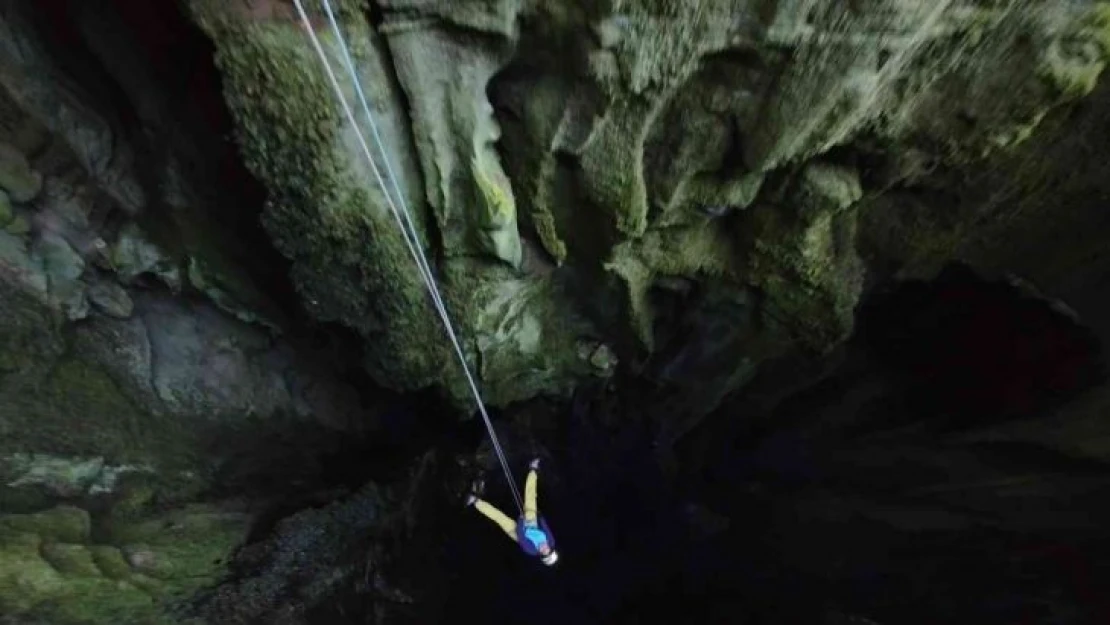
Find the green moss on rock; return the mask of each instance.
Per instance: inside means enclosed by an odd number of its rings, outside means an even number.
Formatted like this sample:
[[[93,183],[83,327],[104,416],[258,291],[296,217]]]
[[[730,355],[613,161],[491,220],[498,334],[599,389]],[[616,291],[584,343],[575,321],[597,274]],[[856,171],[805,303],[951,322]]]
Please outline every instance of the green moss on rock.
[[[192,287],[202,292],[219,308],[245,323],[258,323],[277,331],[277,324],[260,315],[258,311],[263,309],[262,299],[251,284],[239,272],[227,270],[219,265],[215,265],[209,260],[218,256],[206,254],[202,256],[189,256],[186,274]],[[254,305],[245,305],[244,301],[250,302]]]
[[[0,228],[6,228],[15,218],[12,205],[8,194],[2,190],[0,190]]]
[[[218,579],[224,573],[222,562],[243,539],[248,521],[241,515],[199,506],[174,511],[142,522],[109,526],[98,539],[107,540],[109,544],[90,544],[89,515],[83,510],[64,506],[33,514],[0,516],[0,614],[28,620],[41,620],[58,625],[108,625],[118,623],[159,625],[184,622],[175,612],[177,603]],[[121,550],[114,542],[144,540],[142,547],[129,543]],[[148,569],[157,571],[157,578],[144,572]]]
[[[653,317],[648,299],[648,292],[656,278],[664,276],[693,278],[737,276],[737,269],[734,242],[730,234],[719,222],[707,221],[689,227],[649,231],[641,240],[623,243],[615,247],[611,257],[605,266],[608,271],[620,277],[625,285],[627,299],[626,304],[631,325],[642,346],[650,351],[655,346],[652,335]]]
[[[739,210],[750,206],[757,196],[763,184],[764,176],[761,172],[744,172],[733,174],[724,174],[718,172],[696,174],[682,181],[677,189],[666,211],[654,225],[661,228],[693,223],[706,220],[707,209]]]
[[[118,547],[106,545],[93,545],[88,547],[92,560],[100,574],[110,579],[119,580],[124,580],[130,577],[132,571],[130,566],[125,560],[122,553]]]
[[[140,275],[148,273],[157,277],[175,292],[181,288],[180,269],[172,258],[152,242],[147,239],[146,235],[135,222],[130,222],[121,228],[116,241],[109,250],[109,262],[122,281],[126,283],[135,279]]]
[[[567,247],[558,232],[554,217],[550,211],[537,211],[532,214],[533,225],[545,250],[553,257],[558,265],[562,265],[567,260]]]
[[[821,213],[835,214],[852,206],[862,198],[863,192],[858,173],[852,169],[813,161],[804,168],[791,196],[792,208],[800,214],[813,215]]]
[[[65,581],[62,575],[39,557],[39,540],[32,534],[20,534],[12,537],[0,532],[0,614],[19,616],[27,613],[46,597],[52,596],[62,591],[65,586]]]
[[[434,322],[416,267],[383,197],[368,182],[357,151],[347,149],[352,139],[342,120],[327,77],[305,34],[292,23],[255,23],[235,14],[218,1],[196,0],[191,4],[197,20],[217,46],[217,63],[224,77],[225,98],[237,122],[238,139],[248,168],[269,187],[270,194],[263,221],[279,250],[294,261],[293,280],[310,309],[319,319],[340,321],[356,329],[375,347],[367,366],[379,381],[394,388],[408,389],[426,386],[441,377],[442,363],[449,357]],[[332,47],[330,33],[319,33],[325,46]]]
[[[83,543],[90,537],[91,521],[88,512],[72,506],[59,506],[49,510],[31,514],[17,514],[0,516],[0,530],[33,534],[45,540],[73,543]]]
[[[83,455],[97,453],[113,460],[146,460],[135,457],[132,439],[134,431],[129,424],[140,423],[145,417],[101,367],[80,358],[68,358],[59,363],[47,378],[28,385],[14,393],[10,400],[16,436],[0,444],[0,451],[14,445],[15,450],[34,449],[47,453]],[[80,426],[84,422],[90,423],[87,427]]]
[[[471,159],[471,173],[480,192],[480,198],[483,205],[482,216],[478,223],[482,233],[480,244],[489,253],[513,267],[519,267],[522,260],[522,250],[517,228],[516,203],[509,180],[495,160],[496,156],[487,149],[481,149]]]
[[[853,326],[854,309],[862,289],[863,266],[854,249],[857,216],[852,212],[836,215],[826,212],[799,219],[773,207],[763,207],[750,223],[753,245],[747,268],[748,280],[764,291],[767,313],[777,318],[793,331],[795,335],[811,348],[823,350],[846,338]]]
[[[0,143],[0,191],[5,191],[12,201],[23,203],[30,202],[38,195],[42,188],[43,182],[42,175],[31,168],[25,156],[13,146],[5,143]]]
[[[50,564],[53,568],[66,575],[90,577],[100,575],[100,570],[97,566],[90,551],[85,545],[58,543],[49,542],[43,545],[40,552],[44,560]]]
[[[487,380],[482,389],[487,400],[498,406],[529,399],[539,392],[555,394],[567,392],[573,387],[576,376],[588,375],[592,367],[586,358],[578,357],[578,338],[585,332],[583,323],[557,292],[559,286],[549,278],[520,280],[504,280],[495,285],[483,287],[477,299],[486,303],[475,315],[480,332],[476,342],[482,379]]]
[[[0,368],[0,374],[26,374],[46,367],[63,348],[58,321],[46,304],[47,285],[39,264],[30,258],[24,240],[0,230],[0,263],[8,271],[13,271],[27,281],[20,284],[0,280]],[[11,399],[13,381],[16,376],[1,376],[0,381],[0,392],[9,398],[1,408],[8,408],[13,413],[0,412],[6,419],[20,417]],[[0,430],[0,449],[5,438],[16,432]],[[1,428],[5,421],[0,421]]]
[[[1088,95],[1093,91],[1110,57],[1110,3],[1098,2],[1073,26],[1059,36],[1047,49],[1037,70],[1040,77],[1051,86],[1066,100],[1074,99]]]
[[[190,505],[163,515],[138,522],[112,524],[105,532],[107,542],[120,547],[133,570],[176,587],[175,592],[188,588],[196,588],[219,577],[223,569],[218,563],[224,560],[244,538],[248,523],[248,518],[241,514],[221,511],[205,505]]]
[[[20,236],[28,234],[31,228],[29,222],[24,217],[16,215],[5,227],[6,232],[10,234]]]

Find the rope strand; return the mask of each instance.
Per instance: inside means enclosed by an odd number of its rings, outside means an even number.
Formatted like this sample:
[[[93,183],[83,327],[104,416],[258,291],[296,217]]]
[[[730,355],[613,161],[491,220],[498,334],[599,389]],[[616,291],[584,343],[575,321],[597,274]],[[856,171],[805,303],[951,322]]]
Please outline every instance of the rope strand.
[[[512,475],[508,462],[447,311],[421,246],[419,238],[410,216],[408,207],[395,175],[354,65],[352,56],[336,21],[329,0],[322,0],[334,33],[339,43],[348,70],[365,114],[371,126],[378,150],[381,155],[401,208],[397,206],[371,154],[366,140],[344,95],[335,73],[304,9],[301,0],[294,0],[300,19],[312,42],[313,46],[325,69],[334,92],[355,132],[362,151],[401,231],[410,254],[416,263],[418,271],[432,299],[433,306],[438,314],[461,365],[467,382],[504,472],[518,510],[523,515],[524,505]]]

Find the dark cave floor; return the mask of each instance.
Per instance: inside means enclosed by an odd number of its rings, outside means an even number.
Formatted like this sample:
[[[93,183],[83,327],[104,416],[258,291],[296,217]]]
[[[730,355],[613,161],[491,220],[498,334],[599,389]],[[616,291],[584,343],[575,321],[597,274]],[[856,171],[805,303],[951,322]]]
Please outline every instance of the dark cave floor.
[[[1110,582],[1110,545],[1102,528],[1110,521],[1100,505],[1110,481],[1103,466],[1025,444],[960,444],[958,436],[976,428],[1033,418],[1053,419],[1053,410],[1104,380],[1101,345],[1069,316],[1005,283],[985,282],[962,268],[952,268],[932,283],[906,283],[869,299],[841,366],[774,409],[773,422],[748,425],[727,412],[743,405],[741,396],[709,420],[736,423],[675,476],[662,470],[646,423],[609,430],[591,410],[590,397],[579,397],[570,419],[541,442],[548,455],[540,487],[541,508],[556,532],[563,560],[552,570],[524,557],[495,527],[447,494],[436,505],[418,576],[434,568],[435,585],[422,622],[446,622],[462,614],[484,623],[868,623],[1110,623],[1110,606],[1097,590]],[[489,497],[503,506],[511,501],[501,479],[490,476]],[[522,477],[527,458],[523,452],[514,459]],[[707,524],[695,511],[707,511],[715,521]]]

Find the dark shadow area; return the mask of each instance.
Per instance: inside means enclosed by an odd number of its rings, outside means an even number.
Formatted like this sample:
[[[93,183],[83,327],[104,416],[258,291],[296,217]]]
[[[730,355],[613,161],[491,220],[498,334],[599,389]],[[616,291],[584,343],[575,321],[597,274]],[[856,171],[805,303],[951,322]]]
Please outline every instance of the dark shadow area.
[[[135,154],[149,204],[144,209],[143,220],[151,230],[174,221],[161,199],[171,153],[175,154],[186,183],[204,191],[206,204],[189,209],[198,211],[239,244],[234,249],[223,249],[282,310],[296,310],[296,298],[289,280],[289,262],[274,250],[259,221],[266,194],[261,184],[246,170],[233,139],[234,124],[222,96],[222,81],[214,61],[215,47],[183,13],[181,3],[132,0],[40,0],[26,13],[33,19],[46,48],[66,74],[84,92]],[[160,233],[165,237],[181,236],[168,232]]]
[[[879,623],[1103,623],[1110,617],[1110,605],[1093,589],[1110,583],[1110,543],[1102,529],[1110,519],[1101,502],[1110,491],[1110,466],[1007,430],[1012,426],[1058,428],[1070,403],[1105,382],[1103,350],[1093,334],[1052,302],[1008,284],[981,279],[965,267],[952,266],[933,281],[900,283],[876,290],[858,308],[857,331],[838,358],[800,385],[787,369],[773,367],[704,424],[681,451],[684,467],[681,489],[730,519],[730,530],[689,552],[692,570],[710,570],[702,590],[709,596],[737,598],[728,613],[753,612],[732,622],[839,623],[852,614]]]
[[[413,460],[434,449],[442,453],[461,453],[478,445],[485,433],[477,421],[460,422],[452,418],[453,412],[438,396],[427,394],[392,395],[380,404],[382,412],[377,422],[362,431],[338,431],[295,421],[250,427],[251,438],[226,436],[226,431],[218,434],[224,441],[213,440],[213,447],[229,447],[239,452],[224,454],[236,459],[221,469],[217,490],[207,493],[205,497],[217,500],[245,494],[257,502],[271,502],[253,525],[248,543],[267,537],[280,520],[306,508],[330,504],[339,496],[354,492],[367,483],[400,484],[409,479]]]
[[[541,507],[557,534],[563,559],[554,570],[527,559],[493,524],[457,503],[437,508],[435,557],[424,568],[442,571],[442,603],[422,622],[446,622],[461,614],[486,623],[828,623],[1092,624],[1105,622],[1110,612],[1098,589],[1110,582],[1110,544],[1103,529],[1110,520],[1101,503],[1110,491],[1110,473],[1104,465],[1026,443],[975,443],[956,438],[980,428],[1055,417],[1055,410],[1105,380],[1101,347],[1090,332],[1048,302],[1005,283],[987,282],[963,267],[951,267],[934,281],[902,283],[876,292],[860,307],[858,329],[841,364],[775,403],[767,414],[720,440],[698,474],[683,474],[677,486],[659,469],[649,431],[627,424],[612,432],[583,401],[558,434],[542,441],[553,456],[541,480]],[[487,497],[510,512],[512,498],[497,479]],[[719,520],[716,527],[698,519],[690,502],[695,499]],[[720,414],[715,419],[744,420],[745,414]]]
[[[237,146],[235,123],[223,97],[222,77],[216,65],[214,44],[185,13],[184,3],[137,0],[38,0],[13,4],[35,29],[36,36],[64,75],[58,77],[79,91],[109,124],[120,150],[132,150],[147,203],[135,218],[151,238],[186,267],[186,255],[217,255],[216,274],[227,270],[233,282],[247,278],[247,298],[262,297],[248,304],[283,326],[284,339],[296,348],[325,355],[339,378],[376,396],[378,388],[369,382],[361,363],[362,340],[354,332],[337,324],[322,324],[305,311],[290,277],[292,262],[277,251],[263,226],[261,217],[268,192],[246,167]],[[196,203],[184,208],[165,203],[164,189],[183,184],[196,194]],[[106,231],[131,218],[114,213],[107,217]],[[159,282],[140,278],[136,282],[145,288],[165,288]],[[206,297],[186,287],[186,293],[195,298]],[[170,180],[171,169],[182,180]]]
[[[1067,406],[1106,382],[1103,347],[1092,332],[1045,299],[954,265],[934,280],[895,284],[875,290],[858,308],[857,331],[834,362],[787,360],[768,364],[757,378],[679,443],[677,476],[661,468],[655,433],[639,419],[614,418],[603,391],[584,391],[550,431],[534,432],[546,460],[540,485],[540,507],[555,533],[563,559],[553,570],[527,558],[492,524],[464,506],[457,485],[471,477],[458,458],[473,457],[485,434],[478,419],[459,424],[440,400],[423,396],[391,397],[372,430],[348,432],[277,422],[236,432],[213,431],[211,444],[237,460],[221,468],[214,499],[246,495],[266,504],[247,543],[291,559],[287,596],[265,596],[279,609],[327,575],[356,578],[357,585],[313,606],[310,623],[370,623],[386,592],[362,565],[393,573],[413,597],[390,623],[710,623],[839,625],[856,624],[1092,625],[1110,623],[1105,587],[1110,587],[1110,471],[1103,461],[1007,428],[1062,426]],[[293,321],[291,341],[330,355],[338,376],[382,401],[357,364],[359,339],[304,318],[289,278],[289,263],[274,250],[259,222],[264,193],[225,137],[232,132],[210,44],[172,2],[96,1],[95,10],[110,11],[134,50],[141,52],[155,89],[185,129],[204,129],[193,146],[206,166],[192,173],[216,187],[223,201],[201,210],[238,245],[232,256]],[[92,103],[103,104],[149,166],[145,182],[155,194],[169,150],[146,136],[132,93],[101,61],[72,19],[79,0],[43,0],[35,5],[44,38],[69,74],[83,77]],[[511,153],[530,153],[513,89],[533,88],[523,69],[548,67],[552,58],[507,68],[490,89]],[[567,245],[586,245],[571,256],[593,260],[607,232],[588,228]],[[511,499],[503,480],[490,473],[485,497],[511,513]],[[360,492],[368,481],[414,491],[405,502]],[[276,562],[257,555],[237,561],[234,573],[245,580]],[[314,510],[287,534],[303,543],[266,545],[286,519]],[[678,288],[651,294],[673,305],[673,320],[688,303]],[[514,448],[514,480],[525,474],[526,450]],[[385,513],[410,517],[401,523],[377,522]],[[387,525],[403,528],[387,535],[371,534]],[[153,219],[168,207],[151,205]]]
[[[522,555],[517,547],[489,521],[460,505],[443,511],[441,567],[450,572],[440,615],[463,614],[486,623],[604,623],[629,610],[649,620],[666,613],[667,606],[673,603],[663,591],[687,548],[683,516],[652,453],[650,433],[634,426],[608,431],[583,407],[567,421],[557,440],[546,441],[551,457],[545,464],[540,477],[540,509],[554,530],[562,559],[556,568],[548,568]],[[512,515],[512,501],[503,480],[491,478],[486,497]],[[526,472],[520,462],[518,479]]]
[[[333,377],[359,391],[369,416],[378,404],[396,406],[386,411],[381,431],[352,423],[350,431],[340,432],[290,417],[229,431],[219,423],[199,426],[213,449],[225,449],[236,460],[220,470],[219,488],[208,495],[219,497],[245,493],[262,498],[287,498],[282,510],[296,509],[304,494],[325,487],[360,485],[369,479],[391,479],[386,475],[442,435],[449,411],[438,399],[418,394],[401,399],[372,383],[362,365],[362,338],[337,324],[320,324],[304,311],[290,277],[291,262],[275,249],[260,220],[267,192],[245,166],[235,140],[235,123],[223,97],[222,77],[216,66],[214,45],[186,14],[184,3],[128,0],[18,0],[8,8],[23,20],[59,72],[57,78],[110,126],[115,153],[103,155],[117,160],[130,151],[147,202],[135,217],[114,209],[97,233],[110,239],[114,227],[132,219],[187,272],[188,256],[211,253],[237,281],[245,276],[252,297],[257,290],[262,299],[250,304],[281,325],[281,340]],[[167,187],[183,186],[194,192],[190,206],[173,206],[165,201]],[[158,279],[138,276],[136,289],[167,289]],[[186,284],[182,297],[206,298]],[[171,180],[171,169],[181,180]]]
[[[856,341],[865,346],[884,370],[904,380],[911,410],[890,418],[911,422],[928,421],[939,428],[956,429],[1040,415],[1106,379],[1098,336],[1043,300],[1025,295],[1007,282],[985,282],[964,266],[951,266],[932,282],[908,282],[875,294],[858,312]]]

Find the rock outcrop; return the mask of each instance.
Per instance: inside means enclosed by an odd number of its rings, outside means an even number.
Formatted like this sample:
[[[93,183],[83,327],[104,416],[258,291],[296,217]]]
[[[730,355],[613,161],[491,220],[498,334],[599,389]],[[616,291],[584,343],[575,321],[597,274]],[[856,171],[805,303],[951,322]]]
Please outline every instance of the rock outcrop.
[[[1106,463],[1105,389],[1073,384],[1053,397],[1088,396],[964,432],[952,449],[898,436],[892,449],[832,446],[874,391],[897,416],[922,415],[902,391],[838,361],[874,286],[933,277],[955,260],[1016,286],[1110,340],[1110,221],[1105,219],[1110,89],[1100,78],[1110,54],[1110,3],[1093,0],[699,0],[690,2],[555,0],[333,0],[385,149],[368,163],[292,4],[285,0],[183,0],[179,3],[11,0],[0,5],[0,615],[62,624],[96,622],[105,614],[168,619],[177,598],[205,600],[182,609],[211,619],[300,623],[354,584],[381,614],[409,601],[375,568],[403,538],[397,514],[424,484],[379,484],[369,471],[327,468],[321,457],[364,433],[444,426],[436,419],[374,409],[394,392],[432,391],[465,415],[472,401],[392,211],[408,210],[485,398],[494,406],[543,417],[514,419],[522,455],[568,422],[561,400],[588,383],[608,388],[618,407],[601,412],[612,432],[637,423],[636,442],[689,475],[729,454],[740,430],[775,431],[791,403],[829,397],[801,427],[823,454],[815,466],[863,489],[905,486],[861,477],[868,465],[932,469],[933,458],[966,482],[1003,478],[961,445],[1032,444],[1073,460]],[[361,124],[363,118],[327,15],[307,2],[313,27]],[[701,501],[699,530],[709,541],[742,535],[737,516]],[[910,532],[922,518],[869,500],[850,510]],[[967,508],[1026,521],[994,490]],[[926,520],[956,533],[971,526],[967,516],[942,514]],[[1076,520],[1047,512],[1026,524],[1046,532]],[[432,562],[442,528],[428,518],[423,557]],[[1093,499],[1098,481],[1077,488],[1076,518]],[[274,499],[281,499],[283,520],[259,535]],[[820,512],[829,493],[820,492],[797,507]],[[376,173],[396,174],[396,188],[379,189]],[[1075,486],[1045,479],[1035,489]],[[308,496],[330,480],[343,487]],[[436,478],[467,481],[459,470]]]
[[[807,2],[706,1],[678,9],[636,2],[608,8],[587,3],[490,1],[474,3],[340,2],[340,19],[385,134],[384,144],[484,388],[494,405],[564,391],[578,381],[610,373],[590,365],[591,345],[606,344],[630,372],[668,379],[681,367],[691,373],[715,357],[671,334],[676,323],[702,326],[702,311],[682,322],[667,317],[667,308],[698,310],[697,297],[745,299],[751,327],[724,368],[718,361],[687,391],[669,386],[660,391],[697,419],[765,359],[797,347],[822,352],[851,333],[854,308],[868,280],[927,273],[1012,236],[993,224],[1009,223],[1019,207],[997,204],[998,178],[973,189],[958,174],[987,167],[1011,173],[1030,169],[1039,129],[1052,133],[1077,101],[1091,94],[1108,55],[1110,10],[1103,3],[876,2],[866,6]],[[354,327],[372,347],[367,366],[376,379],[396,389],[443,386],[462,402],[464,388],[447,358],[412,261],[308,40],[291,8],[275,2],[229,4],[194,0],[191,11],[214,43],[247,163],[271,191],[265,222],[280,250],[293,260],[293,281],[316,315]],[[314,13],[314,26],[352,99],[354,94],[325,14]],[[966,192],[978,200],[946,206]]]
[[[0,511],[32,511],[59,500],[92,507],[135,496],[164,504],[187,501],[234,467],[250,466],[252,440],[294,429],[322,432],[363,431],[374,425],[355,389],[337,379],[338,362],[289,333],[293,311],[280,309],[258,261],[273,262],[265,246],[253,251],[236,247],[235,219],[251,218],[242,192],[204,160],[215,158],[205,120],[175,114],[182,107],[155,68],[135,62],[137,39],[116,38],[113,18],[86,7],[51,24],[51,7],[7,2],[0,11],[0,370]],[[72,34],[89,56],[61,44]],[[203,131],[188,137],[188,124]]]
[[[157,601],[179,602],[220,578],[222,559],[244,539],[250,518],[240,510],[194,505],[138,522],[95,526],[89,512],[73,506],[59,506],[32,514],[0,514],[0,622],[26,622],[13,619],[31,617],[52,623],[189,623],[188,617],[175,618],[152,611]]]

